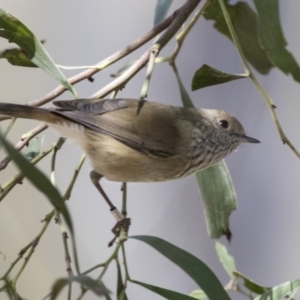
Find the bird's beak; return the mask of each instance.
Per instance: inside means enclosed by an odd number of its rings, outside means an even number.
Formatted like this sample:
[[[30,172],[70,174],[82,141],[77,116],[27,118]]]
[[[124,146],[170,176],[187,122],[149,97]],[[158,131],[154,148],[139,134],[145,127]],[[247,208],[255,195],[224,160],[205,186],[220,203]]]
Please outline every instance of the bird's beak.
[[[236,134],[232,134],[235,136],[239,138],[242,142],[247,143],[260,143],[260,141],[256,139],[249,137],[245,135]]]
[[[243,135],[239,137],[241,138],[243,142],[250,143],[260,143],[260,141],[256,139],[249,137],[245,135]]]

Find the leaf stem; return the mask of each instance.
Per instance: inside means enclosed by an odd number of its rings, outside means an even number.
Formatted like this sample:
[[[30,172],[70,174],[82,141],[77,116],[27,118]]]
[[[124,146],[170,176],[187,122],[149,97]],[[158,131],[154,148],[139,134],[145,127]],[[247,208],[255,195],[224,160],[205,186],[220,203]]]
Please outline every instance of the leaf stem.
[[[272,99],[268,95],[260,84],[251,70],[245,56],[240,44],[234,28],[231,21],[225,4],[223,0],[218,0],[222,10],[225,19],[233,41],[237,49],[239,55],[244,67],[246,73],[250,78],[267,104],[273,120],[277,128],[278,133],[282,141],[287,144],[297,157],[300,158],[300,153],[290,141],[287,137],[282,128],[276,113],[275,110],[276,107]]]

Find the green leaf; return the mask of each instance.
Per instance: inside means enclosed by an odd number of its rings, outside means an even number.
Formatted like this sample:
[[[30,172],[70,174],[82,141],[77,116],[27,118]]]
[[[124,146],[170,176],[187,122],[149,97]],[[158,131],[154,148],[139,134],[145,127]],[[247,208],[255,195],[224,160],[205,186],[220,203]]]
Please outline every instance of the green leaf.
[[[43,142],[43,138],[41,137],[34,137],[29,143],[28,147],[26,149],[23,154],[29,160],[31,160],[35,158],[40,152],[42,145]]]
[[[72,92],[72,93],[77,98],[77,93],[60,70],[56,67],[53,61],[45,49],[42,44],[26,26],[19,20],[11,14],[1,9],[0,10],[0,37],[6,38],[10,42],[17,44],[21,48],[23,52],[31,62],[39,67],[56,79],[63,85]]]
[[[258,26],[259,40],[263,49],[264,49],[270,61],[286,74],[291,74],[296,82],[300,82],[300,68],[297,62],[293,56],[286,48],[287,43],[282,30],[279,17],[279,7],[278,0],[254,0],[255,5],[258,13]]]
[[[230,240],[231,234],[228,226],[229,222],[229,217],[232,210],[236,209],[237,205],[235,192],[230,175],[224,160],[215,165],[199,172],[195,174],[197,179],[204,206],[206,218],[207,226],[210,237],[217,238],[224,234]],[[182,82],[176,67],[174,64],[173,69],[179,86],[182,102],[185,108],[186,107],[194,108],[194,105]]]
[[[233,273],[236,278],[242,278],[244,281],[244,286],[250,290],[250,291],[255,293],[258,294],[262,294],[266,292],[266,291],[270,289],[269,287],[265,287],[260,285],[252,280],[241,273],[237,271],[233,271],[235,272]]]
[[[49,200],[54,207],[62,214],[67,225],[73,236],[73,227],[70,215],[66,206],[63,199],[56,188],[54,187],[46,176],[32,164],[21,154],[10,144],[0,135],[0,142],[6,150],[12,159],[23,173],[35,187],[43,193]]]
[[[172,0],[157,0],[155,9],[154,22],[154,27],[161,23],[165,18],[168,11],[172,3]]]
[[[262,49],[258,39],[258,34],[257,30],[258,22],[256,13],[251,9],[247,3],[243,2],[239,2],[233,5],[229,5],[227,0],[225,2],[234,28],[244,53],[247,59],[253,66],[256,70],[262,74],[267,74],[273,66],[266,55],[265,51]],[[205,19],[215,21],[214,26],[218,31],[226,36],[231,40],[232,39],[220,7],[218,1],[214,1],[209,5],[204,14]],[[265,1],[257,0],[263,2]]]
[[[12,65],[26,67],[39,67],[31,61],[27,56],[26,52],[19,48],[11,48],[13,49],[8,49],[1,52],[0,53],[0,58],[4,58]]]
[[[201,290],[197,290],[193,291],[190,295],[190,296],[199,300],[203,300],[207,299],[207,295]]]
[[[149,290],[167,299],[172,300],[193,300],[195,299],[191,297],[174,291],[166,289],[156,286],[151,285],[141,282],[133,280],[129,280],[133,283],[140,285]]]
[[[50,300],[55,300],[65,286],[73,282],[76,282],[86,287],[97,295],[100,296],[104,296],[107,298],[105,299],[110,299],[109,292],[102,282],[100,282],[89,277],[84,275],[78,275],[80,276],[75,276],[71,277],[58,279],[54,284],[51,291],[51,295]]]
[[[229,254],[226,247],[219,242],[216,242],[216,250],[220,260],[223,266],[231,278],[234,279],[235,277],[233,273],[236,269],[234,258],[230,255]]]
[[[288,295],[297,291],[300,287],[300,279],[297,280],[291,281],[290,281],[277,286],[272,288],[263,294],[253,299],[256,300],[279,300]]]
[[[200,190],[202,201],[204,205],[207,227],[211,238],[218,238],[224,234],[230,241],[231,233],[229,227],[229,219],[231,212],[237,208],[237,202],[234,187],[231,179],[230,174],[224,161],[223,160],[212,166],[202,171],[196,172],[196,177]]]
[[[192,80],[192,89],[193,91],[206,87],[214,85],[216,85],[228,82],[239,79],[249,77],[245,75],[232,74],[226,73],[213,68],[205,64],[204,64],[196,71]]]
[[[174,65],[173,69],[176,77],[180,92],[182,102],[184,107],[190,108],[194,108],[195,107],[190,97],[183,84],[177,69],[175,65]]]
[[[209,299],[215,299],[230,300],[230,299],[220,282],[213,272],[209,268],[209,267],[200,260],[191,254],[180,248],[162,239],[156,237],[148,236],[132,236],[132,238],[142,241],[146,243],[154,248],[178,266],[192,278],[207,295]]]

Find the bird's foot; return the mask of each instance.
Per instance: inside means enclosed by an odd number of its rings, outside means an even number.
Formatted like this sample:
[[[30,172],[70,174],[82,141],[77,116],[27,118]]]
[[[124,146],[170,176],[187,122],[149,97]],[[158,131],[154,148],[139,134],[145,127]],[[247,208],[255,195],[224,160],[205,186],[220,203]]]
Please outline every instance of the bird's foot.
[[[119,241],[123,241],[127,240],[127,237],[130,225],[131,225],[131,219],[129,218],[123,218],[122,220],[118,221],[114,227],[112,229],[113,234],[114,232],[115,237],[109,242],[108,246],[111,247],[118,237],[121,240]]]

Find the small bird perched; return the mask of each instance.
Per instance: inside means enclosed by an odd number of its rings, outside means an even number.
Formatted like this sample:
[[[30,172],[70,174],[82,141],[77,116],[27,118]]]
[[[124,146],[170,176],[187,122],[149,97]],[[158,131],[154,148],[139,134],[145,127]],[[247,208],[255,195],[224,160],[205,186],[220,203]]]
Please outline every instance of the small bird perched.
[[[256,139],[246,136],[243,127],[237,119],[226,112],[218,110],[185,108],[165,105],[159,103],[144,101],[142,106],[140,100],[132,99],[110,99],[106,100],[82,99],[83,100],[59,101],[53,102],[56,107],[48,109],[7,103],[0,103],[0,114],[5,116],[40,120],[60,131],[62,135],[75,141],[83,150],[91,162],[93,170],[90,175],[93,183],[105,199],[117,220],[121,221],[124,217],[115,207],[105,193],[100,185],[99,180],[103,177],[113,181],[128,182],[153,182],[170,180],[186,176],[198,170],[204,169],[219,161],[238,147],[241,143],[260,143]]]

